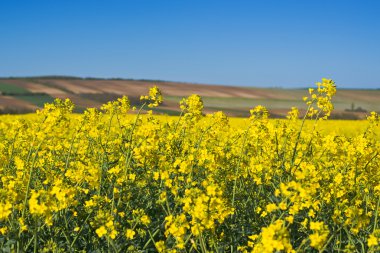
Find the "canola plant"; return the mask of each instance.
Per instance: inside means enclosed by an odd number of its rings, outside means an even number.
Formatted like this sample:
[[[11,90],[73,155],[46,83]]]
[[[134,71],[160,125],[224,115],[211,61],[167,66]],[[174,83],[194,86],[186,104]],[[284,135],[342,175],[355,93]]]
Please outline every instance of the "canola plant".
[[[332,252],[378,252],[380,248],[379,208],[380,200],[380,146],[378,135],[379,116],[374,112],[369,115],[366,129],[348,136],[319,131],[319,123],[327,119],[333,108],[331,100],[336,91],[333,80],[323,79],[304,99],[308,109],[301,120],[298,108],[292,108],[286,120],[269,120],[266,108],[259,106],[250,111],[251,115],[243,128],[232,127],[228,118],[221,111],[204,117],[202,99],[195,94],[181,101],[181,116],[170,120],[163,120],[152,115],[143,118],[140,112],[146,108],[158,106],[162,101],[162,95],[157,87],[152,88],[147,96],[141,96],[142,104],[136,116],[126,116],[131,109],[127,96],[106,104],[100,109],[89,108],[81,115],[72,116],[73,104],[68,100],[59,100],[47,105],[30,118],[0,118],[0,251],[5,252]],[[307,120],[310,127],[304,127]]]

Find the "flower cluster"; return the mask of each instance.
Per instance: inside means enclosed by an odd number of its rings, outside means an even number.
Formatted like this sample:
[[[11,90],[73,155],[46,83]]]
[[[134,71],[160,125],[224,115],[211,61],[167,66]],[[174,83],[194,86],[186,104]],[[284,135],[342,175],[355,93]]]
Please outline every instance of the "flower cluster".
[[[161,91],[156,85],[149,90],[149,94],[144,96],[141,96],[140,99],[142,101],[148,101],[148,107],[153,108],[151,107],[156,107],[163,102],[163,99]]]

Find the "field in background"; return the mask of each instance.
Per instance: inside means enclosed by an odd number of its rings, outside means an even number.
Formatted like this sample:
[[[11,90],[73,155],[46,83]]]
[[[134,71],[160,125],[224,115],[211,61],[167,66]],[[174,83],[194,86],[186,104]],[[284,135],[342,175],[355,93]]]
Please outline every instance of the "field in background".
[[[243,117],[249,116],[249,109],[259,105],[267,106],[272,117],[277,118],[284,117],[292,106],[297,106],[301,111],[306,108],[301,98],[308,95],[307,89],[256,88],[224,86],[147,80],[91,79],[45,77],[35,78],[22,78],[0,79],[0,113],[20,113],[33,112],[37,109],[42,107],[44,103],[52,102],[54,98],[70,98],[76,105],[76,112],[80,112],[89,107],[99,107],[106,102],[125,95],[129,97],[133,105],[139,105],[139,96],[146,93],[150,86],[156,85],[162,90],[164,97],[164,103],[158,108],[154,110],[156,114],[179,115],[179,101],[184,97],[194,94],[200,95],[204,102],[204,113],[219,111],[224,111],[228,116]],[[371,111],[380,112],[380,90],[341,90],[338,84],[338,91],[333,100],[335,108],[331,118],[342,119],[362,119]]]

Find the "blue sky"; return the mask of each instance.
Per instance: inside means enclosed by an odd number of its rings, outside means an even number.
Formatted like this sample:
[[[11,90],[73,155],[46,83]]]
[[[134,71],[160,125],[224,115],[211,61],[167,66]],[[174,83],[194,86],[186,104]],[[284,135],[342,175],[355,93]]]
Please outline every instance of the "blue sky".
[[[70,75],[86,77],[117,77],[143,79],[157,79],[190,82],[247,86],[290,87],[307,87],[324,77],[335,79],[338,87],[353,88],[380,88],[380,1],[374,0],[276,0],[249,1],[237,0],[136,0],[132,1],[102,0],[38,0],[34,1],[0,0],[0,76],[61,75]]]

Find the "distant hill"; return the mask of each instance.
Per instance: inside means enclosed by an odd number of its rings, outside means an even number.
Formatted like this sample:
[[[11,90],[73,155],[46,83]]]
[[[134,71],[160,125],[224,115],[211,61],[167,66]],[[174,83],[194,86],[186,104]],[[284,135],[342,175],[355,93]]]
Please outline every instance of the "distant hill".
[[[158,80],[137,80],[116,78],[112,79],[90,78],[82,78],[67,76],[42,76],[38,77],[12,78],[0,78],[0,113],[21,113],[32,112],[39,108],[43,107],[44,103],[51,102],[56,98],[70,98],[76,105],[76,111],[80,112],[89,107],[99,107],[104,103],[127,94],[133,105],[138,105],[140,95],[147,94],[149,87],[156,85],[162,90],[164,97],[164,103],[155,112],[174,115],[179,114],[179,101],[184,97],[194,94],[202,95],[206,113],[223,110],[229,116],[248,116],[250,108],[260,104],[266,106],[273,117],[284,117],[293,105],[303,110],[305,106],[301,98],[307,95],[307,89],[258,88],[241,87],[174,82]],[[332,118],[363,118],[370,111],[380,111],[380,90],[359,90],[339,89],[334,100],[335,109]]]

